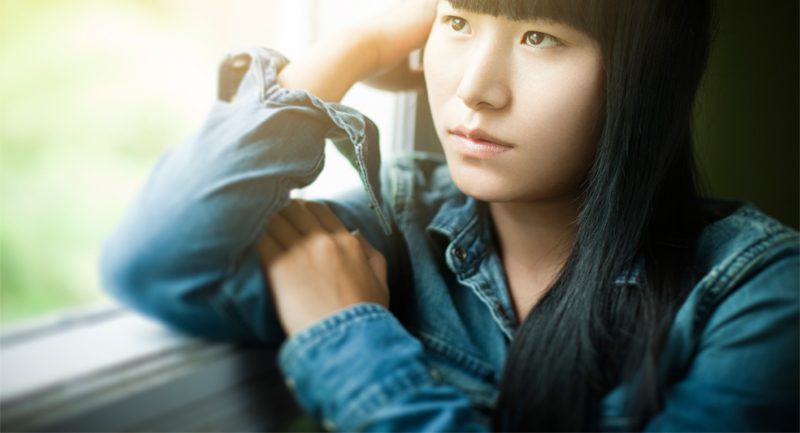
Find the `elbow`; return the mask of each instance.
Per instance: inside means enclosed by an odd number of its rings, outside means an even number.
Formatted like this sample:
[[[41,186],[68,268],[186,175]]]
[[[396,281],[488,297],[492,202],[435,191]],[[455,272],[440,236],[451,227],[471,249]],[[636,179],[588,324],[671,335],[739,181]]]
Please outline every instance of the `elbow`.
[[[147,295],[150,284],[148,259],[145,249],[132,247],[121,240],[117,234],[106,240],[101,250],[99,261],[99,270],[101,286],[108,293],[115,298],[129,305],[140,308]]]

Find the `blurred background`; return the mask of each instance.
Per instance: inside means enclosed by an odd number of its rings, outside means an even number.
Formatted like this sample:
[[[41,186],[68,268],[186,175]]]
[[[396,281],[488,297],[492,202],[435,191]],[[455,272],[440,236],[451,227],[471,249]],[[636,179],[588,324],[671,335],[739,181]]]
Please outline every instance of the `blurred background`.
[[[181,142],[199,126],[216,95],[217,65],[229,49],[242,45],[267,45],[295,58],[314,41],[390,2],[353,0],[149,0],[0,0],[0,255],[0,328],[16,325],[68,309],[108,302],[98,282],[96,265],[100,244],[113,228],[162,151]],[[723,0],[719,2],[720,30],[698,106],[697,119],[698,155],[713,195],[749,200],[787,224],[798,227],[798,2],[794,0]],[[357,85],[342,102],[360,109],[378,124],[382,137],[394,137],[395,126],[404,124],[398,113],[398,96]],[[331,152],[324,176],[312,187],[312,194],[329,194],[333,188],[357,186],[356,176]],[[389,153],[395,144],[389,138],[382,143]]]

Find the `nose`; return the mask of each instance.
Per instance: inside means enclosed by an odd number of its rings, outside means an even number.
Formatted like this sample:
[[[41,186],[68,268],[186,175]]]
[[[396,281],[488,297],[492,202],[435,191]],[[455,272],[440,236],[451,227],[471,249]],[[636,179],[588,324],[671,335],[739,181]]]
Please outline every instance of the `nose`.
[[[498,49],[489,42],[474,49],[468,57],[457,91],[457,96],[469,107],[474,110],[487,109],[500,110],[509,104],[511,97],[511,93],[508,82],[507,61]]]

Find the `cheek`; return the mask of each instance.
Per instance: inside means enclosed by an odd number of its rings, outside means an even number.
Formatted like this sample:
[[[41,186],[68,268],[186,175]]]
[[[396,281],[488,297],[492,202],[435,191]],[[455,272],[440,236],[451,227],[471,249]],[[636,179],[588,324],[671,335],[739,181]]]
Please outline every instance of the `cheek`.
[[[428,93],[431,100],[438,100],[443,103],[448,97],[455,95],[465,66],[468,60],[465,47],[459,47],[434,30],[427,41],[423,53],[423,69]]]
[[[603,100],[601,78],[595,68],[588,68],[555,69],[536,79],[530,80],[527,92],[527,105],[534,121],[540,119],[557,128],[566,137],[578,135],[593,129],[594,123]]]
[[[451,97],[455,93],[454,78],[450,77],[453,73],[454,64],[441,61],[442,57],[436,55],[426,49],[425,56],[423,60],[424,72],[428,102],[434,126],[436,131],[441,131],[444,126],[446,108],[447,104]]]
[[[594,148],[597,136],[597,127],[604,100],[601,79],[594,69],[576,71],[572,70],[556,71],[549,77],[544,77],[540,80],[530,82],[526,92],[528,104],[523,116],[528,118],[526,130],[530,145],[535,147],[542,146],[556,152],[585,152]]]
[[[552,76],[540,76],[527,82],[524,93],[527,101],[515,117],[515,122],[518,126],[516,133],[525,148],[514,166],[516,174],[525,178],[528,190],[532,196],[541,196],[575,190],[585,177],[594,159],[598,135],[598,123],[604,99],[601,79],[595,74],[584,71],[578,74],[573,71],[555,71]]]

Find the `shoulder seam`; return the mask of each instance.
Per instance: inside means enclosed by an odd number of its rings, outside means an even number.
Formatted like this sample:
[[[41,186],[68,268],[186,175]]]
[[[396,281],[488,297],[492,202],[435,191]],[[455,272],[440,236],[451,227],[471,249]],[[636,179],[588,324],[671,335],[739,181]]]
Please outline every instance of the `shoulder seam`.
[[[724,299],[739,288],[743,280],[758,270],[763,269],[764,264],[788,250],[792,251],[792,247],[797,248],[797,236],[792,232],[787,230],[759,238],[732,256],[727,258],[724,262],[713,267],[709,273],[698,283],[699,289],[704,291],[699,298],[697,304],[697,310],[692,325],[693,340],[697,342],[706,323],[717,306],[721,304]],[[770,249],[774,251],[767,253]]]

